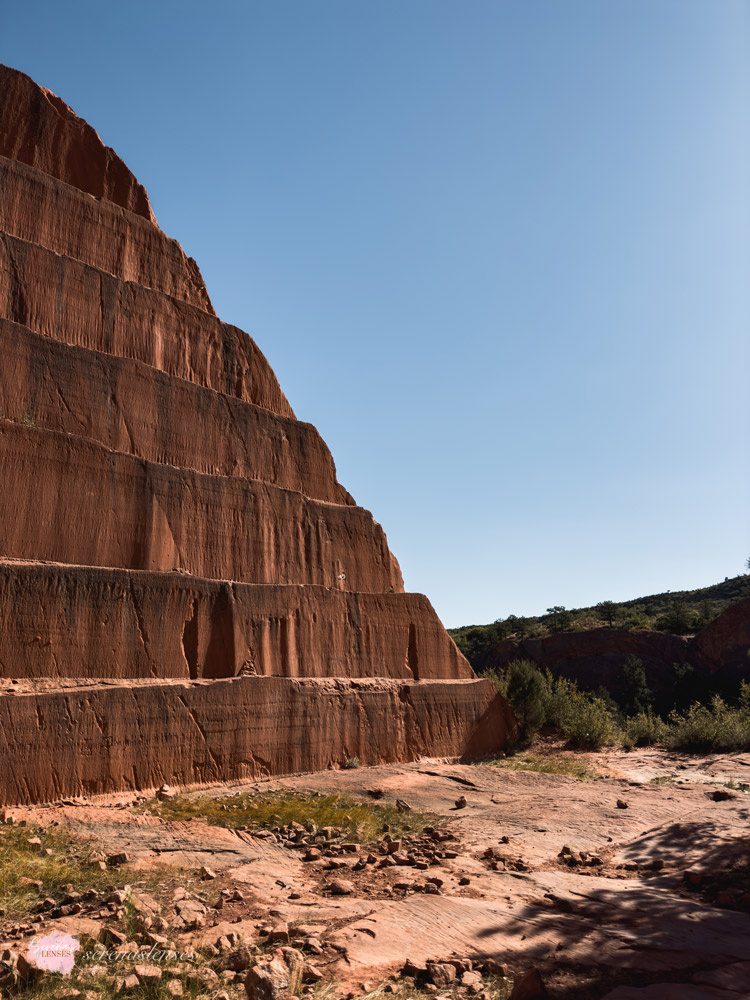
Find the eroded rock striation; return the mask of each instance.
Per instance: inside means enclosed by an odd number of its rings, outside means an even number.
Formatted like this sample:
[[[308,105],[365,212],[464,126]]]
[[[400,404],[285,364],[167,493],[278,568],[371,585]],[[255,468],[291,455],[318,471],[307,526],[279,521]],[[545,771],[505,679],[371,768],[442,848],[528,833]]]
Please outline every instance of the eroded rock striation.
[[[88,793],[303,771],[339,765],[349,756],[371,764],[435,756],[480,756],[502,747],[515,724],[491,683],[477,679],[443,628],[425,596],[404,593],[401,574],[381,528],[338,482],[331,454],[313,426],[297,420],[263,354],[247,334],[216,317],[196,263],[158,227],[145,190],[114,151],[61,100],[23,74],[0,65],[0,736],[0,804]]]

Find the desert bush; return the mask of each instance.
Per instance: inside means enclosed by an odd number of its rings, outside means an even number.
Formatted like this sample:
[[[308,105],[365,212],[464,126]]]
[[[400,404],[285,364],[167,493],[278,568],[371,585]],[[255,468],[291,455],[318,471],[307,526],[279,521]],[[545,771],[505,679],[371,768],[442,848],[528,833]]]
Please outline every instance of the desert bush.
[[[623,726],[623,744],[628,748],[636,746],[649,746],[666,742],[670,733],[670,726],[650,708],[624,720]]]
[[[509,663],[507,669],[507,680],[506,697],[518,721],[521,738],[525,740],[531,738],[545,722],[547,697],[548,693],[546,679],[533,662],[526,660],[516,660]]]
[[[571,697],[571,704],[566,719],[561,728],[570,745],[577,748],[599,749],[605,745],[616,742],[618,734],[615,722],[605,703],[596,696],[576,690]]]
[[[730,706],[717,694],[708,706],[695,702],[683,715],[673,711],[669,718],[670,730],[666,741],[671,748],[693,751],[710,751],[721,752],[745,750],[750,749],[750,712],[742,705],[737,708]]]

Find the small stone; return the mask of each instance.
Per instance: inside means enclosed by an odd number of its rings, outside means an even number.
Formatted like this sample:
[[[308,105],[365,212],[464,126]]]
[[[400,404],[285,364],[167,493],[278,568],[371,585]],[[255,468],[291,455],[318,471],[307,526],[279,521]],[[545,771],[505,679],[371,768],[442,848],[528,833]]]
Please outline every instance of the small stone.
[[[335,895],[348,895],[353,893],[355,889],[354,885],[351,881],[344,879],[336,879],[329,883],[327,887],[330,892]]]
[[[140,988],[140,983],[137,977],[133,974],[123,977],[117,977],[116,982],[116,989],[118,993],[127,994],[134,992]]]
[[[107,857],[107,865],[111,867],[117,867],[128,864],[132,861],[132,857],[126,852],[118,852],[120,853],[113,854]]]
[[[110,926],[104,926],[99,933],[98,940],[101,943],[119,946],[127,943],[127,935]]]
[[[240,973],[245,971],[250,968],[254,961],[254,956],[252,951],[247,947],[241,947],[231,952],[219,961],[215,967],[220,971],[230,971],[234,973]]]
[[[629,807],[627,802],[621,799],[617,799],[616,806],[619,809],[626,809]]]
[[[143,984],[153,986],[161,981],[162,971],[160,967],[152,965],[135,965],[133,970]]]
[[[203,866],[201,869],[201,878],[204,880],[212,880],[217,878],[217,873],[207,866]]]
[[[455,802],[455,809],[464,809],[467,805],[467,801],[466,797],[462,794]]]
[[[427,962],[427,973],[434,985],[438,987],[446,987],[455,982],[457,974],[455,967],[451,964],[434,962]]]
[[[412,807],[404,800],[400,798],[396,800],[396,808],[399,813],[410,812]]]
[[[459,883],[457,883],[461,886],[465,886],[469,885],[471,881],[468,877],[464,876],[459,879]]]
[[[217,985],[219,980],[217,973],[213,970],[209,968],[201,968],[192,970],[187,973],[187,985],[200,988],[211,988]]]
[[[548,994],[540,974],[536,968],[532,968],[520,978],[515,980],[511,994],[510,1000],[547,1000]]]
[[[289,928],[287,923],[280,921],[268,930],[268,942],[275,941],[288,943],[290,936]]]

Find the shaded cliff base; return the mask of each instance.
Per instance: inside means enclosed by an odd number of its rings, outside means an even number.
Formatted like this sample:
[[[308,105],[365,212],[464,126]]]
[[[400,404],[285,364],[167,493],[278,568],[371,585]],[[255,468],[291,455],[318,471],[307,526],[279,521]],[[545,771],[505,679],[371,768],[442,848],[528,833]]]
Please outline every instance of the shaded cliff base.
[[[13,810],[13,821],[40,824],[28,830],[54,846],[60,830],[94,839],[93,848],[112,861],[93,894],[84,894],[75,913],[60,888],[52,894],[33,931],[66,933],[122,943],[121,952],[161,941],[196,958],[155,971],[160,990],[178,979],[191,984],[191,996],[285,1000],[292,995],[318,1000],[448,997],[499,1000],[548,996],[554,1000],[731,1000],[746,997],[750,956],[750,899],[745,844],[747,798],[724,787],[728,778],[738,782],[750,767],[748,755],[689,762],[651,750],[637,755],[597,754],[592,766],[604,776],[584,782],[559,775],[435,761],[331,772],[192,791],[177,800],[165,789],[161,802],[128,795]],[[299,818],[318,815],[341,793],[353,814],[384,806],[394,825],[387,836],[364,823],[356,841],[341,807],[328,829],[291,829],[286,805],[275,829],[243,828],[233,813],[274,793],[277,802],[302,802]],[[0,941],[11,969],[22,967],[33,926],[0,916]],[[95,981],[103,998],[120,989],[108,959],[93,970],[80,959],[72,985],[82,991]],[[121,980],[133,975],[136,990],[154,977],[154,966],[125,960],[115,966]],[[72,984],[46,977],[27,996]],[[227,817],[222,826],[199,821],[199,816]],[[304,976],[289,983],[295,966]],[[24,837],[14,826],[6,836]]]

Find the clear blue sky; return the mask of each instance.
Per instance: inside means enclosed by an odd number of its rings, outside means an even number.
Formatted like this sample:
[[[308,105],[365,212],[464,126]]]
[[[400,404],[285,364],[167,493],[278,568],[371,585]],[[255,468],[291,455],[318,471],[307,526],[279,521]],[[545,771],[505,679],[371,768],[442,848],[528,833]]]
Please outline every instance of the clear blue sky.
[[[315,423],[332,449],[341,480],[384,526],[410,590],[426,592],[448,626],[684,588],[705,585],[742,572],[749,552],[750,2],[743,0],[271,0],[111,4],[71,0],[1,5],[0,60],[29,73],[85,116],[147,186],[160,225],[197,259],[219,315],[251,333],[268,357],[299,417]]]

